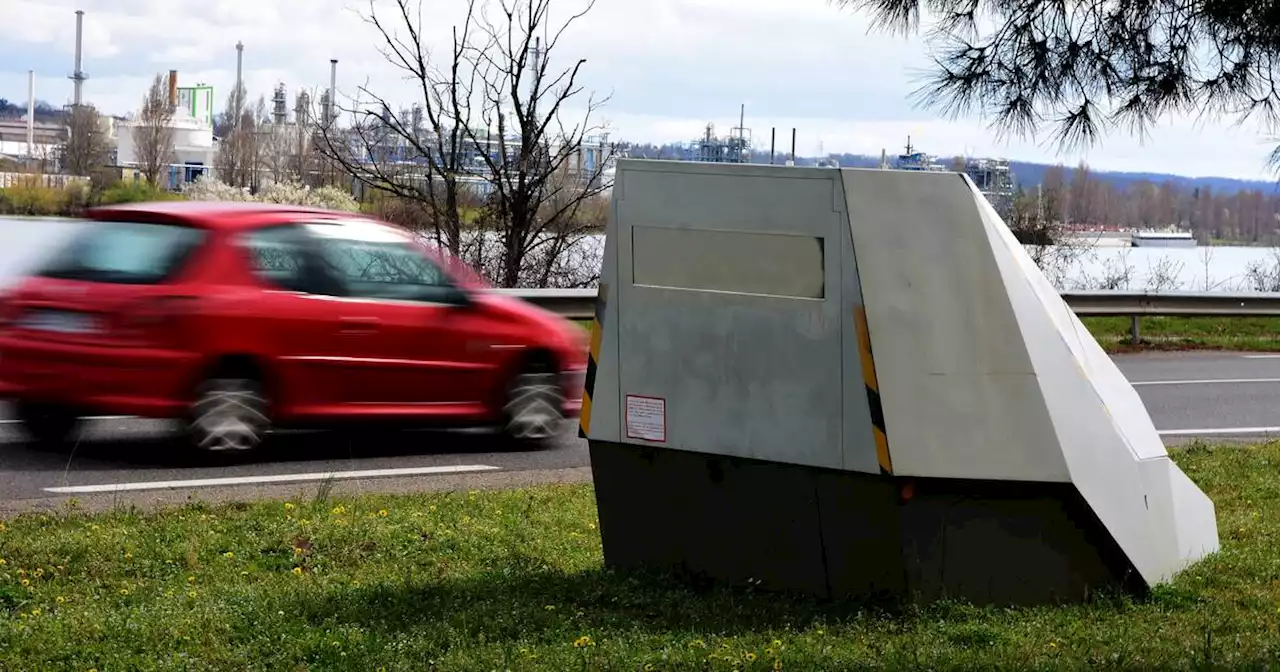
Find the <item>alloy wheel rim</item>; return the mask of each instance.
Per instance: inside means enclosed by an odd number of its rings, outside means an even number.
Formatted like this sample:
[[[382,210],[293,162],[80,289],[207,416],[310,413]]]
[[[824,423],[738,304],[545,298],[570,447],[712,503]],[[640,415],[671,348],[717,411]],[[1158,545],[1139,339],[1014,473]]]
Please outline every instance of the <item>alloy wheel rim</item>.
[[[203,387],[195,407],[193,429],[196,434],[199,448],[213,452],[240,451],[251,450],[260,443],[267,424],[264,401],[251,381],[219,379],[211,381]]]
[[[559,430],[558,426],[563,417],[561,410],[561,393],[555,374],[545,373],[523,374],[517,377],[514,383],[505,408],[507,420],[507,431],[512,437],[522,440],[539,440],[551,437]]]

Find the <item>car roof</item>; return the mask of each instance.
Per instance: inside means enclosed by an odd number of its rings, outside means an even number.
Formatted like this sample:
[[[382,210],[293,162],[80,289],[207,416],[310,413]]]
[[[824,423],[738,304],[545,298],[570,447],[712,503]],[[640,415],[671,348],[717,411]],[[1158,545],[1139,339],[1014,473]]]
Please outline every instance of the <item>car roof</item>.
[[[178,221],[203,228],[223,230],[235,230],[254,227],[264,222],[264,215],[275,221],[279,221],[278,215],[318,216],[327,219],[333,218],[352,219],[371,219],[363,214],[296,205],[252,202],[179,200],[143,202],[95,207],[85,211],[88,219],[103,220]]]

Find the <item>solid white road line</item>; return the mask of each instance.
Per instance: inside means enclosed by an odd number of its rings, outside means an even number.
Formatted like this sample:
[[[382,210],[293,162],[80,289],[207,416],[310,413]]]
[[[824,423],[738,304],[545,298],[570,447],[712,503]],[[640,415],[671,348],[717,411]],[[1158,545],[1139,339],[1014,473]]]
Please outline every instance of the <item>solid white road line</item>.
[[[1224,428],[1196,429],[1161,430],[1157,433],[1163,436],[1197,436],[1220,435],[1261,435],[1280,434],[1280,425],[1271,427],[1246,427]]]
[[[164,489],[263,484],[347,479],[404,476],[449,474],[499,470],[500,467],[488,465],[456,465],[427,467],[380,469],[252,476],[186,480],[138,482],[52,487],[42,488],[48,492],[59,494],[83,494]]]
[[[120,415],[106,415],[102,416],[86,416],[82,419],[89,420],[113,420],[136,419],[136,416]],[[15,419],[0,419],[0,425],[7,424],[18,424],[22,421]]]
[[[1246,355],[1242,355],[1243,358],[1256,359],[1265,359],[1280,358],[1280,354],[1248,354]]]
[[[1205,379],[1181,380],[1131,381],[1131,385],[1136,386],[1165,385],[1190,385],[1213,384],[1238,384],[1261,383],[1280,383],[1280,378],[1238,378],[1236,379]]]

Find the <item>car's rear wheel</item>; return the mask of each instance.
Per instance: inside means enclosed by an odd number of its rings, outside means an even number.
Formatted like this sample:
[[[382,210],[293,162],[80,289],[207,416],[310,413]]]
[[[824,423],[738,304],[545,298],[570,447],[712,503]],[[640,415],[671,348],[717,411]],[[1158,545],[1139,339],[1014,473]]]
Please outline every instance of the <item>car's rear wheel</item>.
[[[564,419],[563,410],[563,391],[554,368],[546,363],[539,362],[528,364],[512,378],[508,386],[503,415],[504,420],[503,435],[519,445],[534,447],[546,446],[558,434]]]
[[[264,439],[270,424],[267,414],[267,402],[260,383],[252,378],[232,377],[213,377],[198,386],[186,430],[190,444],[199,450],[214,453],[249,452],[259,447]]]
[[[63,405],[46,403],[21,402],[15,405],[16,416],[24,429],[33,441],[41,445],[60,445],[66,442],[81,423],[81,416],[73,409]]]

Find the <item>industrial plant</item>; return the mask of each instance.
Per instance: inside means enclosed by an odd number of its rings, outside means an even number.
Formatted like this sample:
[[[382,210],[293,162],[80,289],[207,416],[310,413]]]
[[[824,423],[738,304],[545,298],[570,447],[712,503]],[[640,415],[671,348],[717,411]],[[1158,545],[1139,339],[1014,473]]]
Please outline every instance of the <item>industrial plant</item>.
[[[418,148],[435,146],[431,129],[424,127],[421,106],[402,111],[397,118],[384,108],[379,116],[387,131],[393,126],[413,137],[412,142],[399,131],[380,133],[364,121],[352,127],[338,128],[337,59],[329,59],[329,86],[319,91],[319,114],[312,112],[312,95],[306,88],[295,93],[291,118],[288,87],[280,82],[273,88],[268,112],[263,119],[255,120],[254,137],[271,143],[273,153],[284,154],[283,160],[293,165],[304,165],[303,157],[313,154],[317,128],[328,128],[349,145],[349,156],[355,163],[378,164],[382,169],[402,167],[405,179],[427,179],[429,157],[422,156]],[[214,87],[199,81],[184,85],[177,70],[167,72],[167,93],[173,142],[171,160],[159,185],[175,191],[203,176],[217,179],[216,158],[224,139],[218,135],[215,111],[219,103]],[[57,156],[70,131],[64,119],[36,120],[35,71],[29,73],[28,109],[24,119],[0,119],[0,156],[51,178],[69,177],[48,175],[58,171]],[[461,180],[483,190],[492,181],[484,154],[495,160],[520,146],[520,136],[510,132],[503,138],[478,129],[473,135],[480,141],[463,143],[457,165],[462,166]],[[140,179],[141,164],[132,130],[141,124],[134,114],[117,117],[102,115],[104,135],[112,145],[112,163],[124,180]],[[564,171],[578,177],[608,180],[613,158],[607,134],[586,138],[569,159]],[[76,10],[75,70],[68,77],[75,82],[73,102],[62,109],[62,116],[83,102],[83,84],[89,77],[82,67],[83,10]],[[243,90],[244,44],[236,43],[236,90]],[[352,192],[360,192],[360,184],[353,179]],[[247,101],[235,101],[237,109],[246,105]],[[535,59],[542,50],[535,45]]]
[[[963,170],[1002,217],[1012,213],[1014,199],[1017,188],[1016,180],[1007,159],[962,157],[963,166],[943,163],[937,157],[918,150],[908,137],[905,152],[890,160],[886,152],[882,150],[879,168],[914,171],[940,171]],[[738,125],[730,129],[729,135],[717,136],[713,122],[707,124],[701,137],[686,143],[677,143],[677,160],[718,163],[756,163],[757,149],[753,144],[751,133],[745,122],[745,105],[740,109]],[[840,168],[840,162],[831,156],[818,156],[811,165],[821,168]],[[771,130],[767,164],[777,163],[777,128]],[[790,140],[790,149],[782,163],[796,166],[796,129],[792,128]]]

